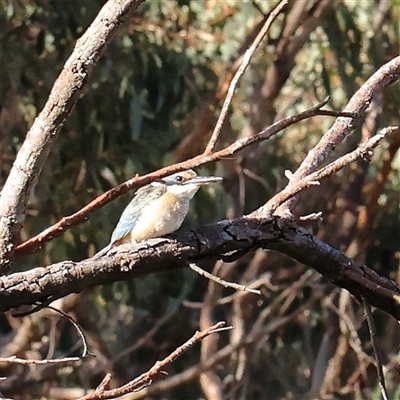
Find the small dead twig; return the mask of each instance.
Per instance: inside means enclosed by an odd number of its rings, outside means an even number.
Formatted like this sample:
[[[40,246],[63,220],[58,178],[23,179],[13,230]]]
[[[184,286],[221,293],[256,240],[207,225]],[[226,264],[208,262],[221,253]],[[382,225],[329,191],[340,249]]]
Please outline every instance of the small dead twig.
[[[377,372],[379,384],[380,389],[383,400],[389,400],[383,371],[382,362],[378,345],[376,338],[376,329],[374,320],[371,309],[371,305],[367,302],[365,298],[362,298],[363,307],[366,313],[366,317],[369,329],[370,337],[373,350],[376,362]]]
[[[310,221],[321,221],[322,219],[322,212],[318,212],[316,213],[312,213],[304,216],[300,216],[299,220],[303,222]]]
[[[83,351],[81,357],[82,358],[85,358],[88,354],[88,346],[86,338],[82,330],[79,326],[77,322],[69,315],[63,311],[50,305],[45,304],[43,305],[39,305],[30,310],[26,312],[21,313],[13,314],[13,317],[23,317],[29,315],[42,309],[47,308],[55,312],[60,314],[65,317],[70,321],[77,331],[82,341],[83,349]],[[52,361],[50,360],[39,360],[42,361]],[[79,360],[80,358],[76,358]]]
[[[226,327],[224,322],[220,322],[203,331],[198,331],[187,341],[183,345],[179,347],[168,356],[161,361],[157,361],[149,370],[140,376],[124,385],[118,388],[109,390],[105,390],[109,382],[110,378],[107,374],[96,390],[81,398],[79,400],[109,399],[124,395],[124,394],[131,393],[147,386],[158,376],[167,374],[162,369],[176,360],[181,355],[188,350],[195,344],[211,334],[233,329],[231,326]]]
[[[88,346],[86,338],[82,330],[79,326],[77,322],[69,315],[63,311],[52,306],[47,306],[47,308],[53,310],[53,311],[58,313],[67,318],[73,325],[81,338],[83,347],[83,351],[81,357],[83,358],[87,356],[89,352],[88,351]]]
[[[194,271],[200,275],[205,277],[210,280],[223,286],[235,289],[235,290],[249,292],[255,294],[261,295],[261,291],[256,289],[252,289],[244,285],[242,285],[224,280],[204,270],[195,264],[193,263],[189,263],[189,267]]]
[[[110,380],[111,382],[111,377],[112,377],[111,373],[107,373],[106,375],[96,389],[97,390],[102,391],[106,390],[109,386]]]

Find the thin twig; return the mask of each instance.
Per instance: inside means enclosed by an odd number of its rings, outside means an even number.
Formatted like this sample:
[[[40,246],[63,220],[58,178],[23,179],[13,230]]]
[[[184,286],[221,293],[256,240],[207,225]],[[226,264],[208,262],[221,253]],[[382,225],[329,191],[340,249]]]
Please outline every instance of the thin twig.
[[[104,377],[102,381],[98,386],[96,390],[98,390],[103,391],[107,389],[111,380],[112,375],[111,373],[107,373],[105,377]]]
[[[84,358],[88,355],[88,346],[86,338],[82,330],[79,326],[77,322],[69,315],[63,311],[54,307],[49,305],[46,308],[50,309],[60,314],[68,319],[74,326],[82,340],[83,350],[81,357]]]
[[[288,3],[288,0],[283,0],[271,11],[263,26],[252,43],[246,51],[243,57],[240,65],[230,83],[227,94],[213,132],[204,152],[203,155],[210,155],[213,151],[222,128],[223,123],[226,117],[228,110],[236,89],[238,82],[248,66],[253,55],[274,21]]]
[[[310,221],[321,221],[322,219],[322,212],[318,212],[316,213],[312,213],[304,216],[300,216],[299,220],[303,222]]]
[[[81,357],[84,358],[88,355],[88,346],[86,338],[82,330],[74,319],[69,315],[63,311],[47,304],[40,304],[28,311],[20,313],[13,314],[13,317],[19,318],[24,317],[33,313],[37,312],[42,309],[47,308],[52,310],[55,312],[60,314],[68,319],[74,326],[82,340],[83,350]],[[52,302],[49,298],[45,303]]]
[[[239,291],[243,291],[248,292],[255,294],[261,295],[261,291],[260,290],[252,289],[244,285],[242,285],[224,280],[204,270],[195,264],[193,263],[189,263],[189,267],[194,271],[200,275],[205,277],[208,279],[225,287],[229,287]]]
[[[371,309],[371,305],[367,302],[365,298],[362,298],[363,307],[366,313],[367,322],[368,324],[371,342],[376,362],[377,372],[379,384],[380,389],[383,400],[389,400],[383,370],[382,363],[380,355],[380,352],[376,338],[376,329],[374,320]]]
[[[5,363],[13,364],[30,365],[39,365],[56,364],[73,363],[81,361],[81,357],[66,357],[58,359],[46,359],[42,360],[30,359],[22,359],[15,356],[10,356],[12,357],[0,358],[0,364]]]

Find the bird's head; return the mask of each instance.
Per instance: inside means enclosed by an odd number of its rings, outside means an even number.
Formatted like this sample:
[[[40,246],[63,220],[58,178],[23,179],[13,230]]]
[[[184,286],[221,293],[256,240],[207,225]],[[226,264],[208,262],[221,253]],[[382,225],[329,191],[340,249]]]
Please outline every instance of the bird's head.
[[[165,185],[168,192],[175,195],[185,197],[191,199],[195,194],[200,187],[201,186],[220,181],[223,179],[221,177],[209,176],[199,176],[192,170],[187,170],[185,171],[179,172],[163,178],[159,181],[156,181],[151,184],[154,186]]]

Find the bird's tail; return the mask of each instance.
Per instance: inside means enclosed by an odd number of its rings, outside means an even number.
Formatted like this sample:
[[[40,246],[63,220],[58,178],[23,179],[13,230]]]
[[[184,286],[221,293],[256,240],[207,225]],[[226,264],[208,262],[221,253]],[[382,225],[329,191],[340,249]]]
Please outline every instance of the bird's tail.
[[[109,244],[101,250],[95,254],[92,258],[93,259],[97,259],[105,255],[106,255],[107,252],[111,249],[112,245],[112,243]]]

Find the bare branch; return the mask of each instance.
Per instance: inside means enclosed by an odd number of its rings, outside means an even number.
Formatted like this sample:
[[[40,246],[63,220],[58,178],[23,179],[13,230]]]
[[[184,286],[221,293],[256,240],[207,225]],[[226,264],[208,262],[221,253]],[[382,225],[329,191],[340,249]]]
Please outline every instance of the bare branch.
[[[369,78],[351,98],[344,111],[355,114],[355,118],[349,121],[347,118],[338,118],[328,132],[322,137],[320,141],[308,154],[294,175],[294,180],[302,178],[315,171],[318,167],[332,152],[337,144],[338,144],[351,132],[355,129],[368,108],[374,96],[386,87],[395,82],[400,78],[400,55],[384,65]]]
[[[304,189],[313,186],[318,185],[320,180],[336,173],[349,164],[360,158],[367,158],[372,150],[387,136],[393,132],[398,130],[398,126],[391,126],[383,129],[376,135],[360,146],[355,150],[343,156],[321,169],[299,180],[296,180],[295,183],[287,185],[285,189],[284,189],[272,198],[264,205],[251,214],[254,216],[262,216],[267,217],[273,214],[278,208],[281,205]]]
[[[38,176],[57,137],[65,120],[82,94],[84,88],[90,77],[92,69],[96,64],[107,45],[117,32],[120,27],[144,0],[109,0],[103,7],[96,18],[86,32],[77,42],[74,50],[52,88],[50,95],[42,111],[35,120],[17,156],[11,171],[0,195],[0,270],[8,268],[14,250],[13,237],[21,228],[21,224],[24,220],[26,207],[34,180]]]
[[[367,319],[372,347],[374,352],[376,363],[378,379],[381,393],[383,400],[389,400],[382,366],[382,362],[380,352],[376,338],[376,328],[374,320],[372,313],[370,304],[363,298],[362,300]]]
[[[49,305],[47,308],[53,310],[53,311],[58,313],[67,318],[73,325],[77,331],[82,341],[83,349],[81,357],[83,358],[87,356],[88,354],[88,346],[86,338],[82,330],[77,322],[69,315],[63,311],[54,307]]]
[[[137,378],[118,388],[109,390],[105,390],[109,381],[109,377],[106,381],[107,375],[96,390],[81,398],[78,400],[83,400],[108,399],[118,397],[131,392],[136,391],[150,384],[156,378],[165,373],[162,368],[164,368],[173,362],[180,356],[200,341],[211,334],[220,332],[224,330],[234,329],[231,327],[225,327],[225,322],[219,322],[205,331],[198,331],[187,341],[183,345],[179,347],[167,357],[161,361],[157,361],[148,371]]]
[[[208,279],[225,287],[228,287],[234,289],[238,291],[243,291],[259,295],[261,295],[261,294],[260,290],[255,289],[251,289],[244,285],[241,285],[233,282],[229,282],[210,273],[201,268],[195,264],[193,263],[189,263],[189,268],[200,275],[203,276]]]
[[[220,133],[230,105],[236,89],[238,82],[249,64],[252,57],[274,21],[283,10],[289,2],[286,0],[281,0],[270,13],[263,26],[255,38],[253,42],[246,51],[242,59],[241,64],[230,83],[226,97],[211,137],[203,154],[208,155],[212,154]]]
[[[30,359],[22,359],[14,356],[10,356],[12,357],[0,358],[0,364],[10,364],[33,365],[40,365],[57,364],[76,363],[81,361],[81,357],[68,357],[57,359],[46,359],[42,360]]]
[[[261,338],[283,327],[298,317],[304,310],[309,309],[318,297],[313,294],[304,304],[287,315],[272,319],[266,323],[265,318],[262,324],[253,327],[249,333],[241,340],[234,344],[230,344],[217,351],[198,364],[186,369],[181,373],[158,382],[151,386],[146,387],[143,391],[138,392],[131,395],[131,399],[135,400],[147,398],[152,395],[165,392],[185,383],[189,382],[195,379],[204,371],[208,371],[215,365],[220,362],[225,358],[230,356],[240,349],[250,345],[254,345],[259,342]],[[272,305],[268,306],[264,311],[279,308],[279,302],[273,301]],[[266,312],[263,314],[270,315],[270,313]]]
[[[324,135],[316,146],[310,150],[308,154],[292,177],[288,186],[296,185],[299,180],[314,172],[318,167],[334,150],[336,145],[343,141],[346,136],[355,129],[371,103],[374,97],[386,87],[397,81],[400,77],[400,55],[384,65],[369,78],[351,98],[344,111],[356,114],[354,119],[349,121],[347,118],[337,118],[331,128]],[[283,207],[289,210],[294,208],[296,200],[293,199],[287,204]]]

